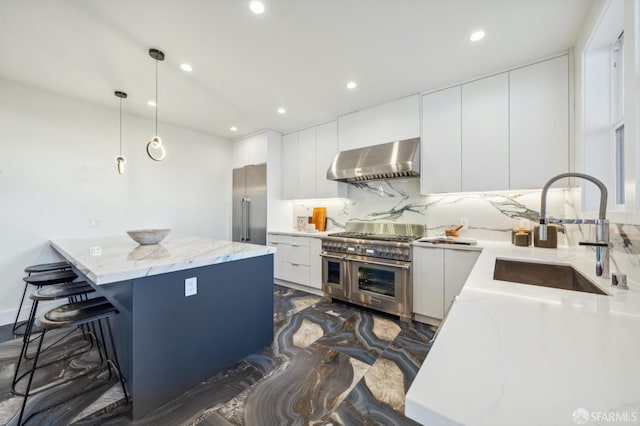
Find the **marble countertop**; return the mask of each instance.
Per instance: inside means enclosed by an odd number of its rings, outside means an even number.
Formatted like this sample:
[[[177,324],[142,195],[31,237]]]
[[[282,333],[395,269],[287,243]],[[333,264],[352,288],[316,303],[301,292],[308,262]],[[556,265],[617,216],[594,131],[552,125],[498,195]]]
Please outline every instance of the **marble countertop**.
[[[594,252],[583,248],[563,247],[552,249],[513,246],[508,243],[478,242],[483,249],[458,299],[452,307],[425,362],[416,377],[406,397],[406,415],[421,423],[432,425],[569,425],[586,423],[574,423],[574,416],[587,415],[589,424],[602,423],[604,418],[626,419],[625,424],[638,424],[640,418],[640,285],[630,281],[628,290],[613,289],[607,280],[595,276]],[[568,264],[579,270],[606,292],[606,296],[492,280],[495,258],[502,258]]]
[[[270,254],[276,251],[273,247],[184,235],[171,234],[159,244],[142,246],[138,244],[125,235],[70,239],[58,239],[50,241],[50,245],[89,279],[98,285],[204,266]]]
[[[326,236],[332,232],[341,232],[339,231],[330,231],[318,232],[320,231],[312,232],[300,231],[292,229],[290,230],[270,230],[266,233],[270,234],[283,235],[296,236],[305,237],[320,238]]]
[[[412,243],[413,246],[418,247],[438,248],[447,249],[465,250],[476,251],[482,251],[483,249],[482,245],[477,245],[455,244],[447,244],[439,243],[423,242],[417,241]]]

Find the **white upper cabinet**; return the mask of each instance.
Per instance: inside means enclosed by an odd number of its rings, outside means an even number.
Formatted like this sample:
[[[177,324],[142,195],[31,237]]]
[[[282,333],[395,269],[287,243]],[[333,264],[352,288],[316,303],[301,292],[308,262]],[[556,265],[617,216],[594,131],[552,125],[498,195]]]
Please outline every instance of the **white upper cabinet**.
[[[337,136],[337,121],[333,121],[317,126],[316,129],[316,198],[328,198],[346,195],[346,184],[339,183],[335,181],[327,180],[326,173],[334,159],[338,151]]]
[[[333,121],[286,135],[282,138],[282,199],[298,199],[344,197],[346,193],[346,184],[326,180],[326,172],[337,153],[337,122]]]
[[[422,116],[423,134],[421,148],[421,192],[425,194],[444,192],[460,192],[462,187],[461,151],[462,147],[461,122],[461,86],[456,86],[451,88],[422,96]]]
[[[316,128],[314,127],[298,132],[298,184],[298,189],[296,198],[316,198],[316,192]]]
[[[462,85],[462,191],[509,190],[509,97],[508,74],[504,73],[492,77],[486,78]]]
[[[425,194],[447,192],[541,188],[550,177],[569,171],[569,89],[568,56],[567,55],[422,96],[422,111],[421,192]]]
[[[282,136],[281,150],[282,188],[282,199],[291,199],[298,198],[298,132]]]
[[[416,94],[399,100],[379,105],[342,116],[338,118],[338,150],[342,151],[394,141],[420,137],[420,95]]]
[[[569,171],[569,118],[568,55],[556,58],[509,72],[510,133],[511,189],[541,188],[551,177]]]
[[[267,162],[267,133],[261,133],[261,134],[236,141],[233,144],[233,149],[232,160],[233,168],[243,167],[249,165],[261,164]]]

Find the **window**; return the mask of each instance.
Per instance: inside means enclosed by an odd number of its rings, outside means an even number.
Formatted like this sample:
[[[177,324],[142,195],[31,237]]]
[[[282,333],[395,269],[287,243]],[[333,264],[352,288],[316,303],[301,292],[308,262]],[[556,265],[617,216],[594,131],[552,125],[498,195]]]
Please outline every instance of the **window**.
[[[623,205],[625,202],[624,137],[624,75],[623,71],[624,59],[623,49],[624,43],[624,32],[622,32],[618,38],[613,44],[611,50],[611,118],[613,163],[613,181],[615,198],[614,200],[616,205]]]

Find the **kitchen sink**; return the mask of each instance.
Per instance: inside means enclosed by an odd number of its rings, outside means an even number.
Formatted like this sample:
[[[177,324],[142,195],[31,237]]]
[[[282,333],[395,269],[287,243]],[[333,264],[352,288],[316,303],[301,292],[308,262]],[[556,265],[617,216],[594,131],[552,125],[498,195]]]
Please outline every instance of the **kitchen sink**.
[[[496,280],[514,282],[560,289],[577,291],[602,295],[608,295],[571,266],[554,264],[540,263],[502,259],[496,259],[493,279]]]

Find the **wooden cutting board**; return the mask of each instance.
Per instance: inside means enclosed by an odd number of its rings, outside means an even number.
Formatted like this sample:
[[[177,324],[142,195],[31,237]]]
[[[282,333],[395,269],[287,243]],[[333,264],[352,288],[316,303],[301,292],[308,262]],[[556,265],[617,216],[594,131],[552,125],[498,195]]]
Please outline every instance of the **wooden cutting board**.
[[[315,225],[316,230],[321,232],[325,231],[326,227],[326,207],[314,207],[312,215],[312,221]]]

